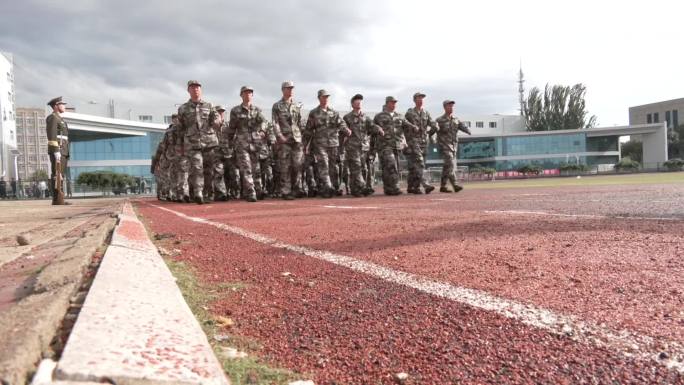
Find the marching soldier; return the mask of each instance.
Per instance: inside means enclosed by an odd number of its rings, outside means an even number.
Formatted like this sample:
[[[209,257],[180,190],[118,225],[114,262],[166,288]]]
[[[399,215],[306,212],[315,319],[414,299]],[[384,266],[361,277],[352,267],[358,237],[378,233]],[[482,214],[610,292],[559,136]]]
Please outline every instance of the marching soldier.
[[[178,114],[172,114],[172,123],[169,128],[172,132],[173,160],[171,167],[171,172],[170,178],[171,189],[175,192],[176,202],[190,203],[190,196],[188,183],[189,161],[187,154],[189,147],[185,146],[184,135],[181,129]]]
[[[369,185],[369,179],[364,180],[363,170],[367,167],[368,157],[368,153],[370,149],[370,135],[384,135],[382,128],[374,123],[361,109],[363,97],[361,94],[357,94],[352,97],[351,101],[352,111],[345,115],[343,119],[351,130],[352,134],[346,141],[345,146],[347,168],[350,174],[349,179],[349,183],[351,186],[351,194],[356,197],[371,195],[374,191]],[[368,171],[366,170],[366,178]]]
[[[384,135],[378,138],[378,151],[382,169],[383,187],[385,195],[400,195],[402,192],[399,187],[399,169],[398,165],[399,157],[399,152],[403,150],[406,146],[405,131],[412,130],[417,133],[420,129],[408,121],[399,113],[395,112],[397,99],[392,96],[388,96],[383,111],[375,116],[374,123],[381,127],[384,131]]]
[[[184,139],[189,145],[189,152],[190,170],[189,181],[192,188],[194,201],[199,204],[205,203],[204,191],[205,183],[212,187],[206,189],[208,193],[214,192],[220,200],[222,193],[225,197],[225,185],[223,181],[223,163],[218,151],[218,138],[215,130],[221,125],[220,117],[213,109],[211,103],[202,100],[202,86],[198,81],[190,79],[187,83],[187,89],[191,99],[179,107],[178,113],[180,122],[180,127],[184,134]]]
[[[294,83],[290,81],[284,81],[281,86],[283,98],[274,104],[272,110],[272,121],[274,134],[278,143],[278,154],[280,179],[281,195],[284,199],[289,200],[303,196],[301,189],[301,176],[300,171],[302,166],[303,154],[301,124],[301,104],[294,103],[293,98]],[[296,191],[292,191],[293,186],[295,186]]]
[[[228,135],[235,138],[234,149],[242,176],[242,192],[248,202],[256,202],[258,197],[263,199],[262,191],[260,161],[259,156],[262,146],[267,146],[267,130],[268,122],[261,110],[252,104],[253,88],[244,85],[240,90],[240,95],[243,103],[231,109],[228,130]]]
[[[339,181],[338,168],[336,163],[339,158],[339,135],[349,136],[351,133],[346,124],[337,111],[328,106],[328,102],[330,94],[325,90],[318,90],[319,105],[309,113],[305,133],[308,142],[312,143],[312,148],[307,148],[305,152],[313,151],[317,167],[320,185],[318,193],[325,198],[330,198],[338,194],[339,188]]]
[[[455,192],[461,191],[463,187],[457,183],[454,171],[454,166],[458,145],[458,131],[462,131],[471,136],[471,131],[453,115],[453,107],[455,102],[451,100],[445,100],[443,103],[445,113],[437,119],[437,124],[439,128],[437,132],[437,142],[442,155],[443,163],[440,192],[449,193],[450,191],[447,186],[447,181],[450,182]]]
[[[418,92],[413,95],[414,107],[408,109],[405,116],[407,120],[418,127],[419,131],[415,132],[411,130],[406,131],[407,146],[404,152],[407,160],[409,172],[407,193],[422,194],[421,185],[427,194],[433,191],[435,187],[427,183],[424,177],[423,173],[425,166],[425,158],[427,154],[428,136],[432,136],[436,132],[438,128],[435,122],[431,117],[428,111],[423,108],[423,102],[426,95],[422,92]]]
[[[60,115],[66,111],[66,105],[61,96],[52,99],[46,104],[53,109],[52,114],[48,115],[46,119],[46,127],[48,143],[48,151],[51,167],[51,178],[50,186],[52,194],[52,205],[71,204],[63,201],[63,187],[56,184],[58,174],[61,181],[68,166],[69,154],[68,125]]]

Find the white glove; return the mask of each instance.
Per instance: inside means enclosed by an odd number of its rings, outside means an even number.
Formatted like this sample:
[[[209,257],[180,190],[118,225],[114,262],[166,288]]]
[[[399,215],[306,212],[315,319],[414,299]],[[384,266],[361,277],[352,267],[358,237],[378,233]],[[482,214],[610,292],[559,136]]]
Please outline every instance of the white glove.
[[[54,152],[53,154],[56,162],[59,162],[61,159],[61,154],[58,150],[58,152]]]

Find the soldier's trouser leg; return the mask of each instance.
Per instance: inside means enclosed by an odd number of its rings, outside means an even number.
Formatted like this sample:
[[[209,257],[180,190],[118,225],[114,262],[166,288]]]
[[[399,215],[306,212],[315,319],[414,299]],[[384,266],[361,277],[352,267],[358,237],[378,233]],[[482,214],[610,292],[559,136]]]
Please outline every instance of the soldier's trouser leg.
[[[240,194],[240,174],[236,156],[234,154],[226,160],[227,169],[228,170],[224,172],[228,175],[228,187],[230,195],[234,198],[238,198]]]
[[[330,180],[332,184],[332,189],[336,192],[340,189],[341,181],[340,169],[339,164],[340,157],[339,156],[339,147],[333,147],[329,148],[325,148],[327,153],[329,162],[329,174]]]
[[[210,173],[213,193],[214,198],[221,197],[225,197],[227,193],[224,178],[224,169],[222,155],[218,147],[214,147],[205,152],[205,168],[209,168],[212,172]]]
[[[169,166],[166,171],[168,173],[166,174],[167,188],[168,193],[167,196],[171,199],[175,199],[176,197],[175,190],[173,182],[174,178],[174,174],[175,166],[174,168],[175,161],[171,162],[170,162]]]
[[[181,156],[178,160],[178,169],[177,178],[175,182],[177,193],[181,198],[183,197],[190,196],[188,180],[189,178],[189,166],[190,162],[188,156]]]
[[[292,194],[292,186],[300,186],[301,182],[301,172],[303,151],[301,143],[287,143],[280,146],[278,155],[281,178],[281,193],[283,196]]]
[[[308,154],[305,158],[305,176],[307,188],[308,192],[316,191],[318,187],[316,181],[316,174],[314,170],[315,164],[314,156],[312,154]]]
[[[430,186],[432,186],[428,183],[427,178],[425,172],[426,168],[427,150],[423,149],[420,154],[420,173],[419,171],[420,177],[419,182],[424,188]]]
[[[383,179],[383,189],[386,194],[391,194],[399,191],[399,174],[397,166],[397,158],[398,154],[397,150],[389,148],[380,151],[380,160],[383,173],[382,177]]]
[[[453,164],[454,158],[454,153],[448,150],[442,150],[442,156],[443,164],[440,184],[442,188],[447,186],[447,182],[450,182],[452,185],[456,183]]]
[[[242,177],[242,193],[243,197],[247,198],[251,197],[256,198],[255,180],[255,176],[253,174],[253,159],[252,161],[253,154],[247,150],[239,149],[241,150],[236,149],[235,155],[236,155]]]
[[[194,198],[203,198],[202,194],[204,189],[204,181],[203,158],[203,154],[201,149],[191,149],[188,154],[190,170],[189,171],[189,183],[192,187]]]
[[[265,194],[273,194],[273,175],[271,167],[271,162],[269,158],[264,159],[259,160],[261,175],[262,193]]]
[[[375,183],[375,154],[371,155],[370,153],[366,153],[366,177],[365,175],[366,188],[372,189]]]
[[[334,167],[332,164],[334,160],[329,158],[329,153],[327,148],[316,146],[314,149],[314,154],[319,180],[319,190],[323,193],[329,193],[332,189],[331,176],[331,172]]]
[[[358,195],[363,193],[364,185],[364,181],[362,173],[364,161],[363,157],[363,153],[360,148],[350,148],[352,147],[346,149],[346,163],[350,174],[349,179],[351,191],[352,195]]]

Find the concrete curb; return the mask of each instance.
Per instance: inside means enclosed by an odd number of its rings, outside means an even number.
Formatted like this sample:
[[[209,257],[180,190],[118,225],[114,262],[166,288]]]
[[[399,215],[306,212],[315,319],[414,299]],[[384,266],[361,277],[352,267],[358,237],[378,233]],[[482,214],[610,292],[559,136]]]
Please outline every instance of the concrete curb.
[[[80,382],[109,380],[118,383],[142,383],[230,385],[203,331],[182,296],[170,271],[150,240],[142,223],[137,219],[130,203],[126,202],[109,246],[55,371],[55,379],[61,381]]]

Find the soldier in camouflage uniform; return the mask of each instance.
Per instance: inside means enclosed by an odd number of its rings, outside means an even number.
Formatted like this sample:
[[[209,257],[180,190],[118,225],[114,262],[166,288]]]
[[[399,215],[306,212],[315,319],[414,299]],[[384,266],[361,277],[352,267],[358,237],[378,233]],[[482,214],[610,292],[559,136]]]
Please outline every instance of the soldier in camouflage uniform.
[[[158,201],[164,199],[163,192],[163,177],[161,173],[161,168],[160,166],[161,158],[164,152],[163,139],[158,145],[156,149],[155,153],[152,158],[151,167],[150,171],[154,175],[155,179],[157,193],[156,193]]]
[[[337,111],[328,106],[328,102],[330,94],[324,90],[318,90],[319,106],[310,111],[308,118],[304,135],[307,142],[311,142],[311,148],[307,148],[307,153],[313,150],[319,177],[319,184],[318,193],[325,198],[330,198],[337,194],[339,190],[339,179],[337,163],[339,159],[339,135],[349,136],[351,133],[346,124]]]
[[[445,113],[436,120],[438,126],[437,137],[437,144],[442,155],[443,163],[440,192],[451,193],[447,186],[447,181],[450,182],[455,192],[461,191],[464,188],[457,183],[454,171],[454,165],[458,148],[458,131],[462,131],[470,135],[471,133],[469,129],[453,115],[453,107],[455,102],[451,100],[445,100],[443,103]]]
[[[219,144],[216,132],[221,123],[220,117],[213,109],[211,103],[203,101],[201,84],[195,80],[189,80],[187,89],[191,99],[179,107],[178,113],[180,122],[179,126],[185,141],[189,146],[188,156],[190,164],[189,182],[192,187],[195,202],[199,204],[206,203],[203,195],[205,184],[208,185],[207,192],[212,193],[220,200],[226,193],[223,178],[223,165],[219,150]]]
[[[364,182],[364,170],[367,166],[368,153],[370,149],[370,139],[371,135],[384,135],[382,128],[374,123],[361,109],[363,95],[357,94],[352,97],[351,101],[352,111],[347,114],[343,118],[352,133],[345,143],[346,160],[347,168],[349,171],[349,183],[351,186],[351,194],[356,197],[371,195],[374,191],[372,187],[369,187],[368,170],[366,170],[366,179]]]
[[[425,168],[425,160],[427,153],[428,137],[434,134],[438,128],[428,111],[423,108],[423,102],[426,94],[418,92],[413,95],[415,107],[408,109],[405,116],[408,121],[419,127],[420,131],[416,132],[409,130],[405,132],[407,142],[407,146],[403,153],[406,157],[409,170],[407,193],[422,194],[421,185],[424,189],[427,195],[436,188],[426,182],[423,172]]]
[[[272,162],[273,158],[272,145],[273,145],[274,137],[271,123],[267,121],[266,140],[259,152],[259,160],[261,172],[262,199],[268,196],[274,196],[274,186]]]
[[[235,140],[234,136],[229,135],[228,128],[228,123],[224,115],[224,120],[221,125],[221,129],[219,138],[221,153],[223,157],[224,171],[224,181],[226,188],[228,198],[233,199],[239,199],[241,187],[239,166],[238,166],[234,150],[234,144]]]
[[[173,160],[171,166],[170,178],[169,182],[174,193],[177,202],[190,202],[188,182],[188,159],[186,155],[186,149],[182,134],[179,127],[179,119],[177,114],[172,114],[172,123],[169,127],[169,130],[172,130],[172,135],[171,142],[173,146]]]
[[[243,195],[248,202],[256,202],[258,197],[263,199],[259,153],[263,146],[268,146],[268,121],[259,108],[252,105],[253,89],[244,85],[240,90],[240,95],[243,100],[241,104],[231,109],[228,130],[229,135],[235,137],[235,144],[234,148],[242,176],[242,187]]]
[[[418,133],[419,128],[406,120],[402,114],[395,112],[397,99],[392,96],[388,96],[383,111],[375,116],[374,123],[381,127],[384,131],[384,135],[378,138],[378,150],[382,169],[383,187],[385,195],[399,195],[403,192],[399,189],[399,169],[398,164],[399,158],[399,154],[406,146],[406,142],[404,132],[408,130],[413,130]]]
[[[177,164],[176,140],[175,136],[176,126],[172,123],[167,129],[162,140],[164,151],[162,156],[164,160],[161,165],[164,177],[165,191],[167,200],[172,201],[178,200],[174,183],[175,177],[175,168]]]
[[[289,81],[284,81],[281,86],[284,97],[273,105],[272,114],[273,132],[278,143],[278,153],[281,195],[283,199],[289,200],[303,196],[301,189],[301,176],[300,171],[302,166],[303,154],[301,126],[301,104],[294,102],[292,98],[294,86],[293,82]],[[293,185],[297,191],[292,191]]]

